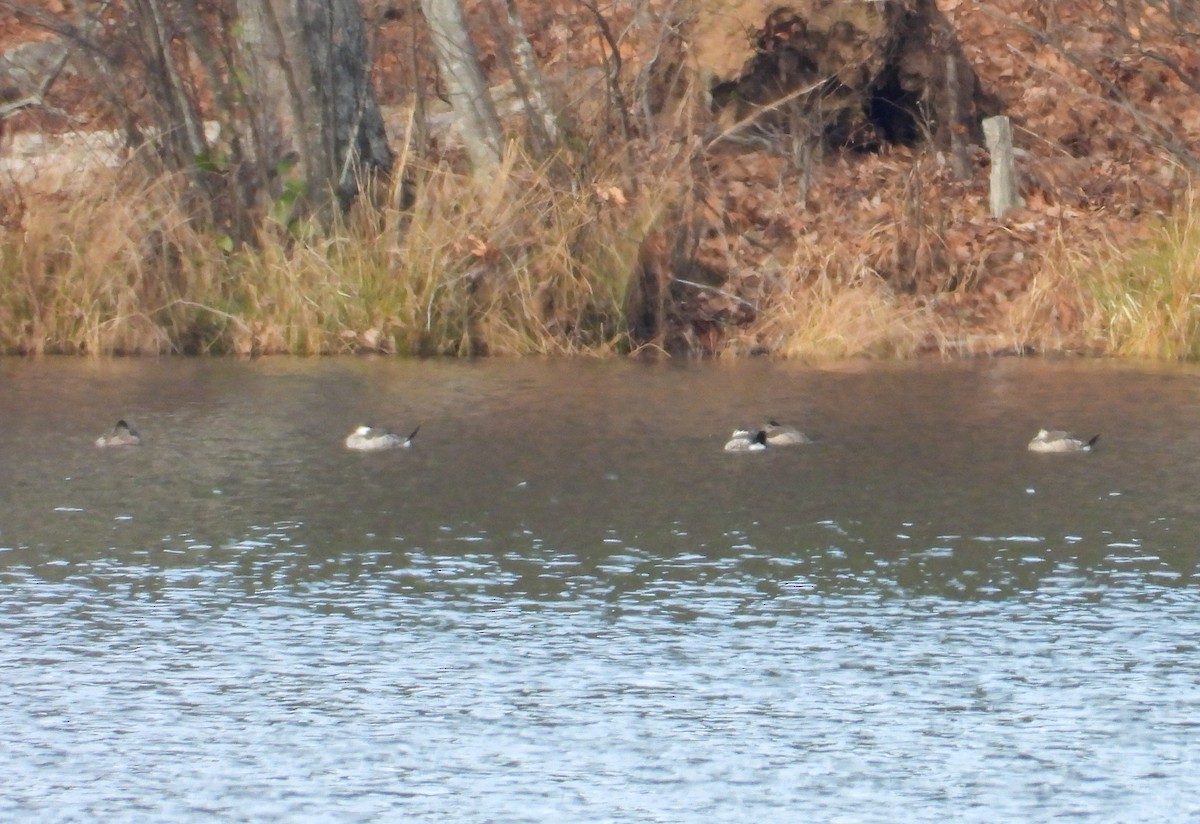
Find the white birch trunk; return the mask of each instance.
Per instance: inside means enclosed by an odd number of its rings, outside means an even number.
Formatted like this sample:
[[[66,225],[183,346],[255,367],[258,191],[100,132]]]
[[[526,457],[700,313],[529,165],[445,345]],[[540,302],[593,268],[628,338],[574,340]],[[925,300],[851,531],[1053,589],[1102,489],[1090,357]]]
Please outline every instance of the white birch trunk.
[[[476,49],[469,36],[464,15],[458,0],[419,0],[432,36],[439,71],[458,122],[463,141],[477,178],[486,180],[499,167],[503,148],[503,135],[498,116],[479,62]]]
[[[529,41],[514,0],[506,0],[507,21],[512,35],[512,47],[515,61],[514,72],[514,82],[521,95],[539,142],[544,153],[548,152],[558,144],[560,135],[559,125],[535,59],[533,48]]]

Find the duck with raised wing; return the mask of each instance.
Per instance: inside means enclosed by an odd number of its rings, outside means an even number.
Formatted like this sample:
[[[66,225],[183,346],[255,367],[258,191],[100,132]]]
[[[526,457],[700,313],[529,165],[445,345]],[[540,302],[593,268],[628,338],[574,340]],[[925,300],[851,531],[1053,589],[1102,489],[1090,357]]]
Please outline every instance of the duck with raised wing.
[[[377,451],[398,448],[410,448],[421,426],[416,427],[407,437],[383,428],[377,428],[366,425],[360,425],[345,438],[345,448],[358,451]]]
[[[1052,430],[1040,429],[1038,433],[1028,444],[1029,451],[1043,453],[1088,452],[1092,450],[1099,438],[1098,434],[1086,440],[1076,435],[1060,430]]]
[[[795,427],[782,424],[772,418],[763,429],[765,433],[766,441],[770,446],[783,446],[809,444],[813,441],[806,435]]]
[[[736,429],[724,446],[724,451],[731,452],[755,452],[765,450],[768,442],[765,430],[752,431],[743,429]]]
[[[94,445],[103,448],[136,445],[140,445],[142,441],[140,434],[123,419],[117,422],[113,429],[97,438]]]

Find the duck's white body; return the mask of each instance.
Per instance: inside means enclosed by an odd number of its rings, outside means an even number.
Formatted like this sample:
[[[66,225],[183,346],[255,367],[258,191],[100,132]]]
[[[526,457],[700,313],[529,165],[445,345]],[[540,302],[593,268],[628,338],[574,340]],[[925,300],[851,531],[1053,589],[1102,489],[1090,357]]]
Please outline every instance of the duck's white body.
[[[742,429],[733,430],[731,437],[724,446],[724,451],[733,452],[754,452],[766,450],[767,445],[767,438],[764,429],[753,432]]]
[[[1100,437],[1098,434],[1087,440],[1065,431],[1041,429],[1035,437],[1028,444],[1029,451],[1044,453],[1079,452],[1091,451]]]
[[[810,438],[794,427],[781,424],[772,419],[763,429],[765,433],[767,443],[771,446],[784,446],[808,444],[812,442]]]
[[[120,419],[113,429],[98,438],[95,442],[96,446],[102,448],[136,445],[140,445],[142,441],[140,434],[125,421]]]
[[[345,448],[358,451],[376,451],[400,448],[410,448],[419,429],[419,426],[406,437],[386,429],[360,425],[345,438]]]

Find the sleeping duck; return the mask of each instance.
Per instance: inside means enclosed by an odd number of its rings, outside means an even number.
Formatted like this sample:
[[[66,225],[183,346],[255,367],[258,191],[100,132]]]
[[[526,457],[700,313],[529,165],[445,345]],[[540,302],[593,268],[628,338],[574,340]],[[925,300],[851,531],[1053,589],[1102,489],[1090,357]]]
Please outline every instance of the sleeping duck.
[[[1098,434],[1086,440],[1076,435],[1060,430],[1054,430],[1040,429],[1038,433],[1028,444],[1029,451],[1044,453],[1077,452],[1091,451],[1101,436]]]
[[[345,438],[345,448],[358,451],[376,451],[397,448],[410,448],[415,437],[421,426],[416,427],[407,437],[386,429],[372,427],[368,425],[360,425]]]
[[[135,445],[140,445],[142,441],[140,434],[123,419],[117,422],[113,429],[97,438],[95,445],[102,448]]]

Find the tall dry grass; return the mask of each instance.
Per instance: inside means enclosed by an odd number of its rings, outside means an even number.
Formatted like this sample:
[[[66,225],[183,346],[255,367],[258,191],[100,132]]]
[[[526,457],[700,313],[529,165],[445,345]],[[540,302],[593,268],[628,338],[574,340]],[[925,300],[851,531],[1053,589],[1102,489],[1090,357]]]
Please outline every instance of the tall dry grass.
[[[1128,357],[1175,360],[1200,359],[1200,197],[1190,196],[1176,214],[1166,218],[1137,242],[1107,236],[1083,248],[1059,237],[1048,252],[1042,269],[1009,314],[1012,337],[1039,351],[1075,351]]]
[[[1179,212],[1168,219],[1152,233],[1148,240],[1127,252],[1115,247],[1091,272],[1077,272],[1078,280],[1085,288],[1103,321],[1103,330],[1109,351],[1116,355],[1178,360],[1200,359],[1200,197],[1192,194]]]
[[[179,189],[172,180],[136,181],[121,173],[105,173],[73,196],[24,194],[21,225],[0,238],[0,350],[11,353],[278,353],[315,354],[368,351],[422,354],[615,353],[628,348],[624,311],[642,240],[666,210],[666,185],[644,187],[637,198],[626,194],[620,169],[597,173],[588,181],[569,180],[513,151],[486,188],[446,167],[405,164],[395,176],[415,198],[401,209],[399,190],[364,199],[331,232],[322,235],[266,222],[258,245],[231,251],[219,231],[191,222],[179,207]]]
[[[20,225],[5,231],[0,241],[0,266],[4,270],[0,295],[0,347],[6,352],[42,353],[47,352],[155,352],[167,347],[170,333],[162,311],[180,296],[180,272],[166,278],[154,260],[173,245],[173,257],[183,266],[191,259],[186,247],[173,241],[192,235],[172,199],[156,186],[141,187],[136,197],[114,177],[96,180],[96,188],[86,197],[77,192],[24,195]]]
[[[624,156],[607,166],[593,158],[589,177],[563,173],[563,158],[540,164],[514,150],[486,187],[445,165],[423,165],[402,159],[396,178],[405,187],[366,197],[328,233],[307,232],[266,220],[257,245],[230,250],[219,230],[195,222],[181,209],[181,187],[174,179],[137,180],[130,171],[97,172],[74,192],[21,192],[21,215],[0,231],[0,353],[233,353],[562,354],[610,355],[630,350],[630,296],[642,274],[639,253],[651,233],[669,234],[695,181],[679,156],[645,159],[634,194]],[[803,240],[776,262],[748,326],[725,328],[723,352],[764,348],[778,356],[811,360],[853,357],[906,358],[933,351],[949,355],[995,351],[1075,351],[1173,359],[1200,359],[1200,200],[1195,198],[1139,246],[1104,241],[1083,247],[1061,236],[1044,254],[1043,270],[985,331],[956,324],[932,302],[897,293],[864,262]]]
[[[743,337],[781,357],[809,360],[849,358],[853,357],[906,358],[948,346],[939,317],[927,307],[897,296],[891,287],[862,261],[843,260],[813,245],[801,243],[780,270],[755,322],[746,329]]]

